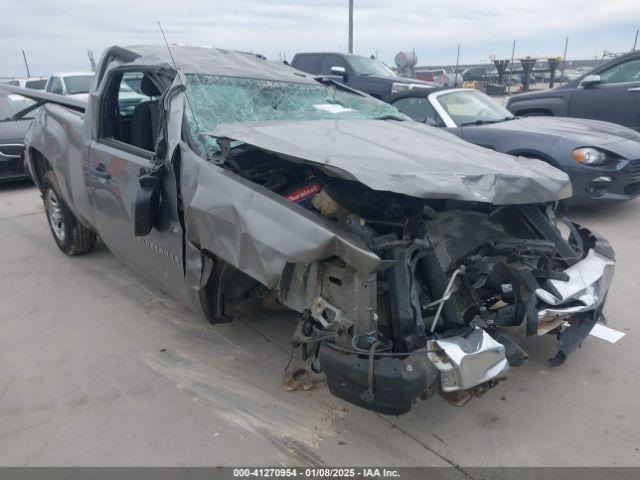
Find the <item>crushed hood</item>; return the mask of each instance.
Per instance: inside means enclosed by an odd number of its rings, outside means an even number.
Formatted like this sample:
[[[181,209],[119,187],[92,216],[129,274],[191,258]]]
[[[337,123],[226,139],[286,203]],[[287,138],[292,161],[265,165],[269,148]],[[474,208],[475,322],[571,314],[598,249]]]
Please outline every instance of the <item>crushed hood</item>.
[[[395,192],[419,198],[452,199],[490,203],[500,205],[550,202],[571,196],[571,187],[567,174],[541,161],[516,157],[495,152],[466,142],[446,132],[411,121],[377,120],[319,120],[315,121],[274,121],[219,124],[209,135],[243,142],[264,150],[300,161],[317,164],[330,174],[358,181],[375,190]]]

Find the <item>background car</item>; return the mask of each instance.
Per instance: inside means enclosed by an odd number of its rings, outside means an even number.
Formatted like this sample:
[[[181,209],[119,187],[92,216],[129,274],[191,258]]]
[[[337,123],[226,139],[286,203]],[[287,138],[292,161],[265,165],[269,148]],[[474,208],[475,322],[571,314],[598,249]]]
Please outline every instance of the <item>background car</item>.
[[[19,95],[0,91],[0,183],[28,179],[30,175],[22,155],[24,147],[24,139],[26,131],[32,120],[30,113],[36,108],[36,102]]]
[[[57,73],[52,75],[49,79],[46,86],[45,91],[52,93],[71,96],[83,99],[88,99],[91,84],[94,76],[94,72],[76,72],[74,73]]]
[[[18,78],[12,79],[6,82],[9,85],[18,87],[23,88],[28,88],[38,90],[44,90],[46,86],[47,82],[47,77],[30,77],[28,78]]]
[[[562,86],[549,90],[525,93],[510,97],[507,102],[507,109],[517,116],[543,115],[587,118],[616,123],[640,131],[640,50],[618,57],[590,71],[585,72],[578,78]]]
[[[430,92],[406,92],[391,97],[388,101],[402,112],[417,121],[444,128],[465,140],[496,151],[521,156],[542,159],[568,174],[572,182],[573,196],[569,203],[576,204],[585,204],[632,199],[640,195],[640,134],[627,128],[609,123],[590,120],[566,118],[518,118],[484,94],[474,89],[441,89]]]
[[[463,76],[459,73],[457,74],[448,72],[444,69],[436,69],[434,70],[429,70],[418,72],[420,73],[416,75],[418,79],[433,82],[441,86],[446,87],[450,87],[461,86],[463,81]]]
[[[476,66],[468,68],[462,71],[462,75],[465,82],[478,81],[487,81],[491,79],[495,76],[497,76],[497,72],[494,66],[490,65],[485,66]]]
[[[342,78],[345,84],[353,88],[369,94],[379,99],[383,99],[393,93],[416,88],[422,88],[437,87],[437,84],[397,76],[392,70],[381,61],[367,57],[348,54],[327,52],[329,53],[298,53],[292,58],[291,66],[299,70],[316,75],[336,75]]]

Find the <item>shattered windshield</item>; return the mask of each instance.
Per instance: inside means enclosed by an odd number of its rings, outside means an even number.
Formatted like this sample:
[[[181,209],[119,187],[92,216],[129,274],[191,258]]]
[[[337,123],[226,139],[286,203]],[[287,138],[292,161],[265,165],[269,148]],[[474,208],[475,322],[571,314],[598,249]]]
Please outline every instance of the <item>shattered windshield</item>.
[[[371,97],[349,92],[334,86],[327,86],[317,83],[301,83],[207,75],[187,74],[187,92],[190,108],[187,108],[187,120],[191,134],[203,138],[209,151],[218,149],[215,139],[201,134],[212,130],[221,123],[285,120],[297,121],[331,119],[385,119],[392,118],[402,120],[409,119],[394,107]]]

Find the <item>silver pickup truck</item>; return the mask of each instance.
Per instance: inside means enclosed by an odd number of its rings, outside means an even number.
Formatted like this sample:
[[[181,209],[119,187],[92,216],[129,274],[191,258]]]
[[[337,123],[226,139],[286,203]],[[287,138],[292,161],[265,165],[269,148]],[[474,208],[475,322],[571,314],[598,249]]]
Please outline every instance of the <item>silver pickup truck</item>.
[[[200,316],[212,323],[234,320],[230,305],[255,297],[267,298],[299,313],[299,323],[292,340],[293,357],[282,381],[285,388],[305,387],[324,380],[334,395],[369,409],[394,414],[407,412],[415,400],[439,393],[457,405],[483,393],[504,378],[509,368],[522,364],[528,356],[505,327],[520,327],[523,335],[556,334],[559,349],[551,364],[558,365],[580,344],[597,321],[603,321],[602,308],[613,275],[614,253],[604,238],[568,220],[559,231],[552,206],[571,194],[567,175],[543,162],[496,153],[463,141],[443,131],[411,121],[393,107],[327,78],[318,78],[250,54],[210,48],[144,46],[127,48],[112,47],[103,55],[87,102],[46,93],[12,90],[45,103],[25,137],[25,159],[41,193],[55,243],[70,256],[90,251],[99,237],[115,255],[177,297],[186,299]]]

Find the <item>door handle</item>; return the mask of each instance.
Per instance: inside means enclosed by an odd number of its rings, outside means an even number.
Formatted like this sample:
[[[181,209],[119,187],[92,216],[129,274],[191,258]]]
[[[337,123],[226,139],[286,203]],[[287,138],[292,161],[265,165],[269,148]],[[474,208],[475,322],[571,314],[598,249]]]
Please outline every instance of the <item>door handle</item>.
[[[104,180],[112,178],[111,177],[111,173],[107,172],[105,167],[104,164],[100,163],[94,168],[90,169],[90,174],[99,178],[106,179]]]
[[[631,87],[626,90],[629,92],[636,93],[640,93],[640,86],[636,87]]]

